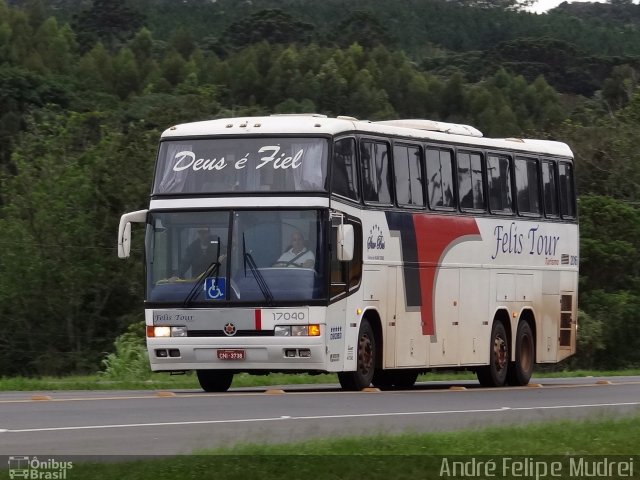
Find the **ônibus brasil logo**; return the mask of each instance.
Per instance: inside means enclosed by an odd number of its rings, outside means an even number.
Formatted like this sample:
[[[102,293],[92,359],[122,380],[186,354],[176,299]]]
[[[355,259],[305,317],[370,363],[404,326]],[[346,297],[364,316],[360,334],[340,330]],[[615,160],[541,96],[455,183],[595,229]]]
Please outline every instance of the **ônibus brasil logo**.
[[[67,471],[73,468],[73,462],[69,461],[59,461],[49,457],[45,460],[41,460],[36,457],[22,456],[10,456],[8,460],[9,474],[10,479],[15,479],[52,480],[63,480],[67,479]]]

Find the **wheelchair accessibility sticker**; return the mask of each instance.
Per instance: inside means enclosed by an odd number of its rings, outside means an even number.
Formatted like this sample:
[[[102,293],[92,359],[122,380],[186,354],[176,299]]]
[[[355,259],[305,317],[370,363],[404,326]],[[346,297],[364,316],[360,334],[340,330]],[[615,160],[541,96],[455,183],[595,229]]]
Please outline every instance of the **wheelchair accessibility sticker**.
[[[205,279],[204,287],[205,293],[205,298],[208,300],[224,300],[226,297],[226,278],[216,278],[210,277]]]

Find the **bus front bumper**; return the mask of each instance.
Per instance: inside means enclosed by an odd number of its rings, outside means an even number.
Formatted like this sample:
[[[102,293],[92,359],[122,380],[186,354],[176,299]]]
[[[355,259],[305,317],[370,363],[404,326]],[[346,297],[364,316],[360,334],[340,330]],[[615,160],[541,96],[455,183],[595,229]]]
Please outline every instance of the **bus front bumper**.
[[[284,337],[260,338],[260,344],[253,344],[249,338],[243,337],[238,339],[220,338],[209,338],[205,344],[202,338],[147,338],[147,344],[152,371],[179,371],[209,369],[229,370],[238,372],[259,370],[264,371],[326,371],[326,355],[323,337]]]

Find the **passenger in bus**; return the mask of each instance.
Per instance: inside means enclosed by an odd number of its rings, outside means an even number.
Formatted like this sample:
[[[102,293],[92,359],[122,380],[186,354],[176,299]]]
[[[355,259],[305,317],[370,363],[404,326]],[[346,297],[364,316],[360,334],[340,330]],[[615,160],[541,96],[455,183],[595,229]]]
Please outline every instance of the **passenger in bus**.
[[[198,229],[197,237],[188,247],[180,263],[179,277],[184,277],[187,272],[191,269],[191,277],[194,278],[201,274],[210,266],[212,262],[216,260],[216,255],[223,251],[219,238],[211,234],[207,228]],[[217,261],[222,262],[222,256]]]
[[[295,231],[292,236],[291,241],[291,247],[281,255],[273,266],[276,267],[292,267],[313,268],[315,261],[314,253],[307,249],[303,235],[299,231]]]

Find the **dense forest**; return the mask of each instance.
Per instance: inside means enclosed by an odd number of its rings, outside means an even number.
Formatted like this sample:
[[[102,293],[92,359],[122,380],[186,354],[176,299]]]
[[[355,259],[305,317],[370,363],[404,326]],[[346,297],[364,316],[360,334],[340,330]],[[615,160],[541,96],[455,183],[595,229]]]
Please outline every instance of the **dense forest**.
[[[258,2],[230,0],[0,0],[0,319],[4,333],[0,337],[0,376],[95,372],[117,336],[142,318],[142,262],[117,260],[115,235],[120,214],[147,206],[157,141],[163,129],[180,122],[230,116],[292,112],[314,112],[371,119],[422,118],[472,124],[491,137],[519,136],[567,141],[576,154],[581,230],[581,260],[579,354],[564,366],[591,368],[640,367],[640,145],[637,140],[640,123],[640,7],[629,0],[612,0],[605,4],[563,5],[541,16],[525,12],[521,2],[504,0],[451,1],[443,0],[262,0]],[[142,235],[134,235],[139,253]]]

